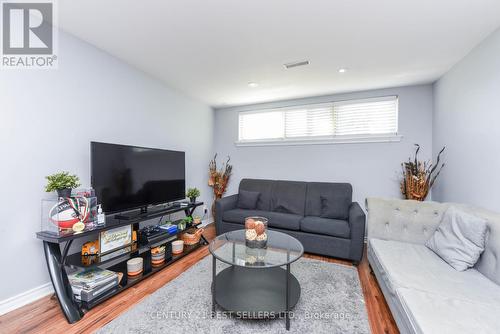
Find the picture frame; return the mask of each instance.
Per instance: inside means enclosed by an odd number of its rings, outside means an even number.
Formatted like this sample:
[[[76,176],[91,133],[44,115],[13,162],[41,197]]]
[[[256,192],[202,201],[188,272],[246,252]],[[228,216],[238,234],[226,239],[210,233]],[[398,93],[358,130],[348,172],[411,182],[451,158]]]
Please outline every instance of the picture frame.
[[[132,242],[133,225],[127,225],[100,232],[99,237],[100,254],[101,256],[112,252],[118,249],[124,248],[131,245],[133,241]]]

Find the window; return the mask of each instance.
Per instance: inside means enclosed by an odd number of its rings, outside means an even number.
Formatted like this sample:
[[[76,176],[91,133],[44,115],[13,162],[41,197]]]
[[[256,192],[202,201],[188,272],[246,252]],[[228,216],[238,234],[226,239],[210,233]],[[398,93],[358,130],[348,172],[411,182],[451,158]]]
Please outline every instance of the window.
[[[345,101],[303,106],[285,107],[271,110],[239,112],[239,144],[264,142],[268,143],[314,141],[340,142],[358,140],[365,141],[390,141],[391,137],[397,136],[398,128],[398,97],[393,96],[388,97],[349,101]]]
[[[389,134],[396,135],[398,128],[398,101],[396,97],[389,99],[376,99],[353,102],[340,102],[334,104],[335,126],[335,134],[339,136],[348,135],[372,135]]]
[[[282,112],[276,111],[272,111],[270,112],[242,113],[239,117],[239,136],[240,140],[248,140],[269,139],[284,138],[284,121]]]
[[[331,105],[326,105],[324,106],[319,106],[308,108],[304,108],[284,111],[285,127],[285,138],[309,137],[328,136],[334,135],[334,117],[333,110]]]

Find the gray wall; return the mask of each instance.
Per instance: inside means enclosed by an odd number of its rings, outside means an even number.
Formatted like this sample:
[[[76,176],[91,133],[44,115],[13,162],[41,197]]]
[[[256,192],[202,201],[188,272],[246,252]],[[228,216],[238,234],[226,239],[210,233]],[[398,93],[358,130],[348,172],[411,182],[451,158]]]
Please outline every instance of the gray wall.
[[[212,154],[213,134],[213,111],[208,106],[190,99],[170,89],[158,81],[81,41],[60,32],[59,70],[0,71],[0,150],[1,154],[0,175],[1,180],[0,205],[0,266],[2,270],[0,289],[0,301],[45,283],[49,281],[41,241],[35,239],[35,232],[40,230],[41,200],[46,195],[43,190],[45,183],[44,176],[62,170],[67,170],[79,175],[84,186],[89,186],[90,180],[89,159],[89,142],[93,140],[186,151],[187,186],[198,186],[201,190],[203,200],[208,201],[210,196],[207,180],[207,164]]]
[[[434,124],[434,153],[444,145],[448,146],[445,158],[447,165],[433,193],[434,198],[440,201],[462,202],[498,211],[500,207],[500,154],[499,128],[500,122],[500,30],[497,30],[439,80],[434,87],[435,103]]]
[[[413,154],[413,143],[419,143],[423,149],[423,157],[430,157],[432,149],[432,122],[433,94],[431,85],[397,88],[327,96],[249,106],[215,110],[214,146],[220,157],[230,155],[235,169],[227,194],[236,193],[240,179],[245,177],[312,181],[351,182],[354,189],[354,199],[364,205],[364,199],[369,196],[381,196],[400,197],[399,187],[400,163]],[[392,143],[334,144],[322,145],[238,147],[234,144],[238,137],[238,111],[277,107],[285,105],[311,103],[382,96],[398,95],[400,99],[399,112],[399,133],[404,136],[401,142]]]

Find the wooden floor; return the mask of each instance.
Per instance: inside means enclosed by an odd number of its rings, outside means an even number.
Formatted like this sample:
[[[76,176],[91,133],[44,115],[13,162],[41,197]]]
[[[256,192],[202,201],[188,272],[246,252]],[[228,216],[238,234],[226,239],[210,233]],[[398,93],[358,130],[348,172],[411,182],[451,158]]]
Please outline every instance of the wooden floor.
[[[74,333],[90,333],[106,324],[167,283],[175,278],[184,271],[209,254],[208,246],[204,246],[170,266],[110,299],[86,313],[83,319],[72,325],[68,324],[56,300],[50,297],[46,297],[4,315],[0,317],[0,333],[63,333],[67,334]],[[399,333],[380,289],[374,277],[370,272],[369,266],[365,256],[357,269],[362,286],[371,328],[373,334],[386,333]],[[306,254],[305,257],[336,263],[351,265],[350,262],[314,255]],[[215,235],[215,228],[211,226],[205,230],[204,234],[210,241]]]

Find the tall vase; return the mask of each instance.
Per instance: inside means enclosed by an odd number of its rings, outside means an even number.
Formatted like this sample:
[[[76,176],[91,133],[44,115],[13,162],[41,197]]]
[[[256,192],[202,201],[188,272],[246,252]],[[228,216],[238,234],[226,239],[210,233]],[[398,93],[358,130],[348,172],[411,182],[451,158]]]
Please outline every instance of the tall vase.
[[[216,206],[216,204],[215,206],[217,200],[221,198],[223,196],[216,194],[214,194],[214,197],[211,208],[212,217],[214,220],[215,221],[216,219],[216,214],[215,216],[216,209],[215,211]]]

